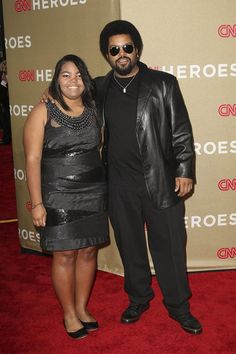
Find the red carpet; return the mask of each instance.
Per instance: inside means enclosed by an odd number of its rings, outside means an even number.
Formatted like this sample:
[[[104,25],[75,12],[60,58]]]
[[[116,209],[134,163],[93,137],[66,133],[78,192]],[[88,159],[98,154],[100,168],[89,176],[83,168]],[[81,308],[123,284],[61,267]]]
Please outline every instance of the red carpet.
[[[0,189],[1,193],[0,204],[0,220],[13,219],[17,217],[15,197],[15,186],[13,168],[13,164],[12,149],[11,145],[0,145],[0,172],[1,170],[0,179]]]
[[[192,312],[200,319],[204,327],[203,335],[193,336],[184,332],[177,323],[169,319],[161,301],[161,295],[155,279],[153,279],[153,287],[157,297],[151,302],[151,307],[142,317],[140,321],[132,325],[124,325],[119,322],[120,315],[127,304],[127,298],[123,291],[123,278],[99,271],[89,306],[91,311],[100,323],[100,329],[79,342],[68,337],[63,329],[61,311],[56,299],[51,285],[50,272],[51,257],[47,257],[28,254],[21,254],[18,240],[16,223],[0,223],[1,256],[0,279],[0,316],[1,320],[0,343],[0,353],[13,354],[37,354],[41,353],[60,354],[140,354],[144,353],[159,354],[191,354],[195,353],[204,354],[217,354],[236,353],[236,326],[235,322],[236,312],[236,271],[230,271],[189,274],[190,284],[194,295],[191,301]],[[1,212],[6,216],[4,208]],[[9,217],[13,217],[11,209]],[[1,179],[5,177],[1,174]]]

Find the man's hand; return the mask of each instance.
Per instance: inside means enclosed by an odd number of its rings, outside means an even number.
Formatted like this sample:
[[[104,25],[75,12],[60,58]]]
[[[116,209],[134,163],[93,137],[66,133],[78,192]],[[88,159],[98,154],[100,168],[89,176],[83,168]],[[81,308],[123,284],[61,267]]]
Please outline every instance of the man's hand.
[[[193,187],[193,180],[189,178],[180,177],[176,177],[175,180],[175,192],[178,192],[177,196],[178,195],[180,197],[186,196],[192,189]]]
[[[44,103],[49,101],[47,100],[49,100],[53,103],[55,103],[53,98],[50,96],[48,88],[43,92],[43,93],[41,97],[40,98],[40,102]]]

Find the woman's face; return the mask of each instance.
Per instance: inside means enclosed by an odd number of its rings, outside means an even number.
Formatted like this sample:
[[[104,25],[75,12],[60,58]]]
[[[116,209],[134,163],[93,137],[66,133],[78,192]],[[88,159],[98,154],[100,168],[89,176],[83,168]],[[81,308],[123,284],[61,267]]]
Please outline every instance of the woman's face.
[[[85,88],[81,75],[78,69],[74,63],[72,62],[66,62],[62,67],[59,76],[58,81],[62,94],[63,95],[65,99],[74,100],[80,98]]]

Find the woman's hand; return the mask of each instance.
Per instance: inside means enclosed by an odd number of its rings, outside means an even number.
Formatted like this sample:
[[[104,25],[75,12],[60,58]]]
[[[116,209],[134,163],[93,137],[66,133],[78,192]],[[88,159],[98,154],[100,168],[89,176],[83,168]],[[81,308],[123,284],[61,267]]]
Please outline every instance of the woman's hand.
[[[38,227],[44,227],[46,224],[46,211],[43,205],[39,204],[41,205],[39,205],[33,209],[32,209],[31,213],[32,213],[33,224]]]

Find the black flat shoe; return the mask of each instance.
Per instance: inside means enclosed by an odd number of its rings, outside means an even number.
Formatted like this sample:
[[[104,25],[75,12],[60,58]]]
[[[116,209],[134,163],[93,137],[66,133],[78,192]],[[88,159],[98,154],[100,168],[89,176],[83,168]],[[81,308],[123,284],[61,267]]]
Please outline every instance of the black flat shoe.
[[[80,339],[85,338],[88,334],[88,333],[84,326],[80,329],[74,332],[71,332],[67,331],[65,324],[65,323],[63,320],[64,327],[66,331],[67,335],[74,339]]]
[[[99,326],[97,321],[91,322],[85,322],[81,320],[80,321],[83,325],[86,330],[89,331],[93,331],[98,329],[99,327]]]
[[[144,303],[146,304],[130,304],[126,310],[123,313],[121,317],[121,322],[127,324],[136,322],[141,316],[143,312],[147,310],[150,306],[149,303]]]
[[[202,327],[199,321],[189,312],[187,313],[182,315],[176,316],[178,315],[169,314],[170,318],[171,318],[178,322],[182,328],[182,329],[191,334],[198,334],[202,333]]]

